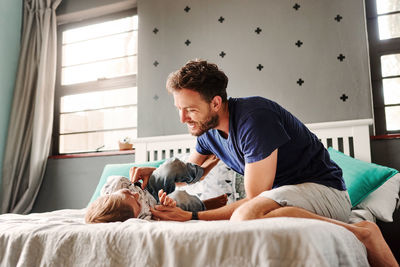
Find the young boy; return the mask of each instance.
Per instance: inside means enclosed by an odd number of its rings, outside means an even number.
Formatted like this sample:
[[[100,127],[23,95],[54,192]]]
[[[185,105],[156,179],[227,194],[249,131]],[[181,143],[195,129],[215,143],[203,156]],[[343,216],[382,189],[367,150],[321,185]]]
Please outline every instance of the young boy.
[[[155,206],[158,202],[162,205],[172,207],[177,206],[187,211],[202,211],[208,209],[221,207],[226,204],[228,196],[224,195],[211,199],[202,201],[196,196],[190,195],[185,191],[175,190],[175,183],[193,183],[198,181],[204,177],[208,172],[208,170],[191,163],[185,163],[176,158],[173,158],[168,160],[152,173],[146,190],[143,190],[140,183],[132,184],[128,178],[121,176],[110,176],[101,191],[101,196],[89,205],[85,218],[86,223],[98,223],[107,222],[124,221],[130,218],[137,218],[150,220],[152,216],[150,209]]]

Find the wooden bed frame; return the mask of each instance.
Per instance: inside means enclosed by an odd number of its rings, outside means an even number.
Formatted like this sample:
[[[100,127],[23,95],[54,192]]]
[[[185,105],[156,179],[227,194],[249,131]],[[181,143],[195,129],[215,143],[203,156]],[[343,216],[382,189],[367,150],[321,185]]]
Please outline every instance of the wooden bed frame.
[[[306,124],[309,129],[321,140],[325,147],[332,147],[346,154],[361,160],[371,162],[370,141],[370,126],[374,121],[371,119],[362,119],[360,120],[353,120],[329,122]],[[189,153],[194,149],[196,142],[196,138],[188,134],[180,134],[178,135],[173,135],[139,138],[134,140],[135,154],[135,162],[140,162],[153,161],[168,158],[181,153]]]

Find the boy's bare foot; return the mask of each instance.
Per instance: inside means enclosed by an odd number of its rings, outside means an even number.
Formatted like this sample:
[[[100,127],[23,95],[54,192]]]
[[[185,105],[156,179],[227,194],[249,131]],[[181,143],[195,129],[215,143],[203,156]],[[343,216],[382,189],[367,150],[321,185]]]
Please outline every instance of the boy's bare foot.
[[[224,194],[217,197],[208,199],[207,200],[203,200],[203,202],[207,210],[216,209],[226,205],[228,199],[226,194]]]
[[[378,226],[374,223],[367,221],[362,221],[351,225],[353,232],[356,236],[365,246],[367,250],[368,256],[368,261],[372,267],[384,266],[391,267],[400,267],[396,260],[389,247],[384,239]]]

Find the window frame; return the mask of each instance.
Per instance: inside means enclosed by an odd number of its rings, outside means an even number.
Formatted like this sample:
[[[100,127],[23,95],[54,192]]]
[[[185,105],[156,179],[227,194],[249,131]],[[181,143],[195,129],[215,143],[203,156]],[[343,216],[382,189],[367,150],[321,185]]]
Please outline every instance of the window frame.
[[[61,97],[73,94],[85,93],[120,89],[123,87],[137,87],[137,74],[128,75],[120,77],[100,79],[88,82],[69,85],[61,85],[62,61],[62,35],[64,31],[93,24],[100,23],[129,16],[138,15],[136,7],[126,10],[93,18],[89,18],[81,21],[62,24],[57,26],[57,53],[56,76],[56,80],[54,98],[54,110],[52,142],[52,155],[78,154],[82,154],[101,151],[99,150],[71,153],[60,153],[59,149],[60,135],[60,111]],[[103,132],[103,130],[93,131],[94,132]],[[128,129],[137,129],[137,126]],[[137,57],[138,53],[133,55]],[[103,151],[111,151],[109,150],[100,150]],[[137,107],[137,103],[133,106]]]
[[[380,40],[379,35],[378,17],[380,16],[400,13],[400,11],[384,13],[378,15],[377,11],[376,0],[366,0],[365,2],[368,38],[369,48],[371,79],[373,103],[374,108],[375,134],[378,135],[387,135],[400,133],[400,130],[390,131],[386,130],[386,124],[385,107],[394,105],[385,105],[384,101],[383,84],[383,79],[381,69],[381,56],[393,54],[400,54],[400,37],[396,38]],[[396,106],[400,106],[400,104],[396,104]],[[394,77],[400,77],[400,76],[392,76]]]

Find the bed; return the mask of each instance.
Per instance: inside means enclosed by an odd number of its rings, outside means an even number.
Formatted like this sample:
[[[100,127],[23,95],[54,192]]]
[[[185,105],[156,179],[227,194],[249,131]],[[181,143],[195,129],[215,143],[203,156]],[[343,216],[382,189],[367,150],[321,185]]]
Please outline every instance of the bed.
[[[67,209],[44,213],[35,213],[27,215],[7,214],[0,215],[0,266],[7,266],[368,266],[366,249],[352,233],[341,227],[321,221],[295,218],[278,218],[239,222],[219,221],[159,222],[130,219],[124,222],[88,225],[84,223],[85,209]],[[363,163],[370,165],[369,130],[372,120],[361,120],[311,124],[307,125],[321,140],[327,146],[333,147],[340,157],[361,159]],[[194,147],[195,139],[187,134],[135,139],[136,156],[136,164],[160,164],[164,158],[175,156],[185,157]],[[219,178],[208,177],[204,180],[207,184],[186,187],[205,199],[211,194],[203,189],[215,186],[222,190],[230,190],[230,201],[234,201],[244,196],[240,188],[241,178],[224,165],[213,173]],[[375,198],[382,198],[381,188],[388,185],[398,195],[400,176],[395,174],[376,184],[374,189],[355,206],[356,213],[352,220],[370,219],[374,220],[379,209],[371,204]],[[110,174],[120,175],[127,172],[132,164],[113,164],[105,166],[102,176],[92,198],[95,199],[102,182]],[[396,206],[396,197],[391,196],[391,214],[395,208],[392,203]],[[218,180],[216,184],[211,184],[210,180]],[[383,197],[389,197],[386,190]]]

